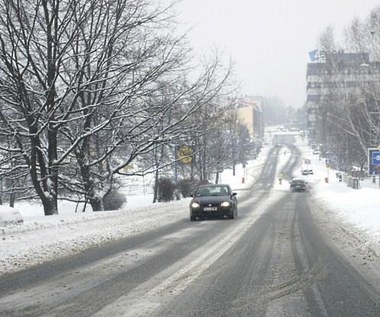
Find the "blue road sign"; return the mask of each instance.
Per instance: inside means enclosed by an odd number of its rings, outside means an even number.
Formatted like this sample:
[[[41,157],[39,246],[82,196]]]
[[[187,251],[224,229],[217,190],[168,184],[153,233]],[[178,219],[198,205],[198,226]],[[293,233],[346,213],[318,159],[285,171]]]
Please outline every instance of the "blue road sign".
[[[375,176],[376,175],[380,175],[380,149],[378,148],[369,148],[368,151],[368,174],[371,175]]]
[[[372,151],[371,154],[371,161],[372,165],[380,165],[380,151]]]

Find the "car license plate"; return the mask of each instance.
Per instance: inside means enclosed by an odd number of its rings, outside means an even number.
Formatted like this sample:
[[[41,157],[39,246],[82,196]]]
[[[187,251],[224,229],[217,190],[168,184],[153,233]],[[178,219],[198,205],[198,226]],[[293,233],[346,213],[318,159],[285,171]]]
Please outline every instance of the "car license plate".
[[[217,211],[217,207],[204,207],[203,210],[206,211]]]

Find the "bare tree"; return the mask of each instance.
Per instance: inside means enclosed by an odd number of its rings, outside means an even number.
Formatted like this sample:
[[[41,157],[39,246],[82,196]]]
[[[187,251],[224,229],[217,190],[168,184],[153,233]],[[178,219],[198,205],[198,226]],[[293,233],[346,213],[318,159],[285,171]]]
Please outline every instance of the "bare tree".
[[[123,168],[139,156],[154,150],[161,142],[171,140],[178,132],[178,126],[217,94],[228,76],[228,71],[219,78],[219,61],[207,66],[199,78],[167,103],[158,107],[150,101],[159,89],[158,79],[166,77],[167,86],[175,83],[186,70],[184,66],[188,60],[186,47],[181,44],[182,38],[173,38],[170,34],[167,8],[161,8],[143,0],[104,0],[79,1],[75,0],[39,1],[4,1],[0,10],[0,74],[2,137],[11,141],[11,146],[2,146],[5,153],[14,153],[3,158],[2,166],[9,166],[10,156],[25,163],[17,167],[28,172],[34,189],[43,204],[46,215],[57,213],[58,191],[77,194],[86,197],[94,210],[103,210],[103,198],[112,190],[112,179],[116,173],[123,173]],[[158,131],[154,127],[159,127],[172,108],[191,96],[193,100],[175,122],[169,122]]]
[[[320,47],[322,51],[330,51],[337,50],[337,46],[334,33],[334,28],[330,25],[331,26],[327,26],[321,33],[318,40],[319,44],[319,48]]]

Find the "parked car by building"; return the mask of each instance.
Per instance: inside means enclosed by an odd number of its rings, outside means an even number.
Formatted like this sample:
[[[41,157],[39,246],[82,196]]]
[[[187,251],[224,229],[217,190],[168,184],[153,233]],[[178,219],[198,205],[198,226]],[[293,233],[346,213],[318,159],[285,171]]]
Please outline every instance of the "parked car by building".
[[[216,217],[221,218],[226,217],[233,219],[237,217],[238,207],[238,202],[236,197],[236,193],[232,191],[231,187],[227,184],[208,184],[206,185],[200,185],[191,196],[193,197],[190,203],[190,220],[194,221],[197,219],[215,218]]]

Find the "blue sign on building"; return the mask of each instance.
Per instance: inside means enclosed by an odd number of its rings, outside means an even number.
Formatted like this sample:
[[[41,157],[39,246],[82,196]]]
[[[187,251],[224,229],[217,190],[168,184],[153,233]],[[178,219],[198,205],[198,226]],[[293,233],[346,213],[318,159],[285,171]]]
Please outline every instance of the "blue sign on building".
[[[378,148],[372,148],[368,149],[368,163],[369,161],[368,167],[368,171],[369,175],[380,175],[380,149]]]

